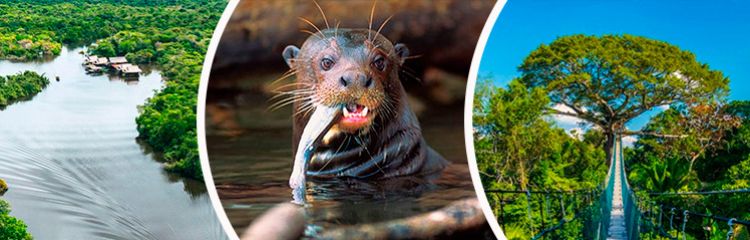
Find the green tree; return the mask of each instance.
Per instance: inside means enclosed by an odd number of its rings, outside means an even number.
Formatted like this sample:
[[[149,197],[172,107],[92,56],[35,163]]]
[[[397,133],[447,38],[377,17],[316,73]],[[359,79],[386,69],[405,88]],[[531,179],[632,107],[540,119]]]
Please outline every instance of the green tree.
[[[9,215],[11,211],[10,204],[6,201],[0,198],[0,239],[17,240],[31,240],[32,236],[27,232],[27,227],[24,222],[16,218]]]
[[[509,83],[507,87],[495,87],[489,80],[481,81],[477,84],[473,119],[475,150],[481,180],[486,189],[519,190],[554,190],[563,191],[591,189],[600,184],[606,174],[606,164],[601,160],[606,154],[601,148],[603,136],[602,131],[591,130],[574,137],[552,123],[545,111],[549,103],[546,92],[541,88],[528,88],[516,79]],[[529,215],[527,208],[537,209],[542,206],[539,201],[534,200],[527,202],[524,195],[507,194],[502,197],[488,192],[487,197],[495,213],[499,215],[501,201],[504,202],[503,218],[507,235],[510,239],[520,239],[527,238],[541,227],[541,221],[529,220],[529,216],[537,220],[543,217],[549,222],[558,220],[555,215],[560,213],[541,215],[535,211]],[[554,239],[577,239],[583,219],[579,218],[576,222],[566,224],[567,228],[551,233]]]
[[[608,160],[617,134],[628,135],[647,135],[656,133],[625,131],[624,126],[630,120],[658,106],[688,104],[724,98],[728,89],[728,79],[719,71],[711,70],[708,65],[697,61],[695,55],[665,42],[632,35],[608,35],[600,36],[573,35],[559,38],[547,45],[542,45],[531,53],[519,68],[522,74],[522,82],[528,87],[542,87],[547,90],[551,105],[548,109],[551,113],[576,117],[601,128],[606,136],[605,148]],[[555,110],[552,106],[559,104],[570,108],[572,112]]]
[[[13,217],[6,214],[0,214],[0,239],[25,240],[31,240],[32,236],[27,232],[25,223],[18,219]]]
[[[537,165],[536,163],[544,158],[546,149],[534,146],[549,146],[550,124],[542,119],[543,111],[548,102],[545,92],[540,88],[528,89],[517,81],[512,81],[507,89],[497,88],[479,93],[487,95],[477,97],[478,101],[483,101],[487,104],[476,110],[475,116],[482,116],[476,120],[477,139],[485,139],[489,148],[477,154],[489,154],[494,156],[478,157],[481,165],[493,165],[493,167],[485,168],[494,171],[503,170],[507,174],[487,173],[483,174],[496,177],[495,181],[510,181],[525,191],[529,182],[529,174]]]
[[[28,71],[27,71],[13,75],[5,76],[0,76],[0,107],[4,107],[12,103],[12,102],[31,97],[40,92],[49,84],[49,79],[46,77],[35,72]]]

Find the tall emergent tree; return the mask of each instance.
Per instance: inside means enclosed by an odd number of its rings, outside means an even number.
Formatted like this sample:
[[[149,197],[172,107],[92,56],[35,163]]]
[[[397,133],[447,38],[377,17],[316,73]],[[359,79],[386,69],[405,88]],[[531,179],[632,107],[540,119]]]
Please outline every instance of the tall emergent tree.
[[[573,35],[558,38],[549,45],[542,45],[531,53],[519,68],[522,74],[522,82],[528,87],[545,87],[552,105],[548,108],[550,113],[575,117],[599,127],[606,136],[605,148],[609,162],[615,135],[662,135],[662,133],[625,131],[624,125],[632,119],[656,107],[668,105],[692,105],[722,101],[728,91],[728,79],[719,71],[710,69],[708,65],[698,62],[694,54],[662,41],[629,35],[610,35],[598,36]],[[564,105],[572,111],[563,111],[551,108],[556,105]]]

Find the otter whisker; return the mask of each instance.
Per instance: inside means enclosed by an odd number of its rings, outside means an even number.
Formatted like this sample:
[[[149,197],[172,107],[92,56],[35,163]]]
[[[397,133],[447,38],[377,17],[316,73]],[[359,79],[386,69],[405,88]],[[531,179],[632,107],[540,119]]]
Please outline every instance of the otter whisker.
[[[373,5],[371,9],[371,12],[369,20],[368,29],[368,41],[372,42],[371,35],[372,25],[374,13],[377,1],[375,1],[374,0]]]
[[[296,98],[300,98],[308,96],[313,94],[313,92],[292,92],[286,93],[288,92],[285,92],[277,94],[276,95],[269,99],[269,101],[287,101]]]
[[[310,114],[316,107],[315,108],[315,103],[316,101],[311,97],[309,101],[305,102],[302,103],[302,105],[297,112],[293,114],[293,116],[297,116],[297,115],[301,114],[304,116],[306,116]]]
[[[367,147],[361,139],[357,136],[353,136],[355,140],[363,149],[368,155],[371,159],[372,158],[372,154],[369,151]]]
[[[281,88],[281,86],[285,87],[292,86],[305,86],[309,87],[314,86],[310,83],[298,82],[294,82],[290,83],[287,83],[280,86]]]
[[[279,98],[280,97],[297,97],[308,96],[314,94],[314,91],[310,90],[309,90],[297,89],[299,90],[294,90],[278,92],[272,97],[268,100],[274,100]]]
[[[293,116],[304,115],[308,113],[315,108],[313,106],[312,104],[309,104],[303,108],[301,108],[293,114]]]
[[[371,160],[373,158],[372,154],[371,154],[366,146],[365,146],[363,142],[359,137],[355,136],[354,136],[356,141],[357,141],[364,150],[368,155]],[[386,174],[384,170],[379,166],[377,162],[374,162],[374,164],[378,169],[381,173]]]
[[[269,110],[274,111],[280,109],[280,108],[290,104],[304,100],[310,97],[308,96],[310,95],[292,95],[288,98],[282,99],[274,103],[269,106]]]
[[[276,103],[268,107],[268,110],[271,111],[275,111],[283,107],[293,103],[305,99],[296,99],[298,100],[291,101],[287,101]]]
[[[423,55],[419,54],[421,55],[417,55],[404,57],[405,60],[415,59],[423,57]]]
[[[299,19],[313,27],[315,29],[324,36],[326,35],[321,31],[321,29],[319,28],[313,23],[309,20],[305,18],[301,17],[298,17]]]
[[[313,86],[308,83],[287,83],[289,84],[284,84],[277,87],[273,90],[276,93],[282,93],[291,91],[306,90],[310,91],[310,90]],[[288,88],[293,88],[289,90],[285,90]]]
[[[277,96],[281,96],[300,95],[307,95],[314,94],[314,90],[304,89],[283,90],[276,89],[272,92],[275,94],[271,99],[274,99],[279,97]]]
[[[338,38],[338,32],[339,26],[341,22],[337,20],[337,21],[334,32],[334,37],[337,38]]]
[[[305,111],[300,111],[292,115],[295,116],[299,115],[303,116],[307,116],[315,109],[314,107],[310,107],[310,108],[303,110]]]
[[[315,33],[311,31],[305,29],[301,29],[300,32],[306,33],[312,36],[314,36],[318,38],[319,39],[323,39],[323,37],[322,37],[317,33]]]
[[[289,58],[290,60],[299,61],[309,61],[312,59],[308,58]]]
[[[320,6],[317,1],[313,0],[313,2],[316,6],[320,12],[326,25],[326,28],[329,29],[330,29],[330,27],[325,14],[321,7]]]
[[[409,69],[409,68],[404,66],[403,68],[402,66],[400,73],[403,73],[404,75],[405,76],[414,80],[415,80],[420,83],[423,83],[422,79],[416,76],[413,70]]]
[[[311,96],[307,96],[307,98],[302,100],[307,100],[302,102],[296,111],[297,112],[292,115],[296,116],[298,114],[302,113],[306,114],[315,109],[315,105],[318,101],[316,100],[315,95],[309,95]]]
[[[339,154],[344,145],[348,145],[349,143],[350,136],[347,135],[337,149],[334,154],[334,155]],[[326,168],[331,162],[329,159],[322,167],[321,167],[319,171],[324,171]]]
[[[378,34],[380,34],[381,31],[386,24],[390,21],[393,16],[394,15],[390,15],[381,25],[378,29],[376,33],[376,38]]]
[[[290,70],[285,73],[280,77],[275,80],[271,81],[270,84],[271,85],[273,85],[277,83],[290,77],[295,75],[298,72],[295,70]]]

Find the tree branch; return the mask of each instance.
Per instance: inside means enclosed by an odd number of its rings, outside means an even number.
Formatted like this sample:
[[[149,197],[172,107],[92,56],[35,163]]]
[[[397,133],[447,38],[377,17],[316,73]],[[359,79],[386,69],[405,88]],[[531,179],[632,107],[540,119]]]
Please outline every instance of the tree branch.
[[[663,138],[676,139],[689,137],[691,135],[685,134],[668,134],[655,132],[639,131],[641,130],[637,131],[624,130],[619,134],[625,135],[629,135],[650,136],[654,137]],[[710,139],[706,138],[700,138],[699,140],[705,141]]]

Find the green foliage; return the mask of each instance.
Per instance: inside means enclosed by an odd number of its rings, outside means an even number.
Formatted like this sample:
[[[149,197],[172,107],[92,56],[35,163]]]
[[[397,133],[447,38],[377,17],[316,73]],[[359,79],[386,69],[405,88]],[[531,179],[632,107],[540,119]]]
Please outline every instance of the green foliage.
[[[31,71],[26,71],[18,74],[6,76],[0,76],[0,107],[4,107],[16,101],[31,97],[40,92],[49,84],[49,78]]]
[[[10,206],[10,205],[7,201],[0,199],[0,215],[7,214],[9,214],[11,209]]]
[[[29,240],[33,239],[31,235],[26,230],[27,227],[24,222],[16,218],[6,214],[0,214],[0,239],[19,240]]]
[[[51,39],[49,35],[44,34],[36,35],[30,35],[22,33],[24,30],[20,28],[20,31],[15,33],[11,32],[5,32],[7,33],[0,32],[0,58],[4,58],[18,60],[23,60],[36,59],[43,56],[56,55],[60,53],[61,49],[61,44]]]
[[[543,88],[528,88],[517,79],[504,88],[495,87],[488,81],[478,82],[474,107],[473,124],[475,131],[475,145],[477,162],[482,182],[486,189],[521,190],[527,189],[564,191],[594,188],[602,182],[606,174],[605,153],[602,147],[603,134],[599,131],[591,130],[582,135],[582,139],[571,137],[561,129],[550,123],[545,111],[550,102]],[[534,233],[541,229],[541,214],[535,210],[545,206],[544,201],[549,201],[535,196],[528,201],[523,194],[502,194],[486,193],[495,214],[500,216],[500,205],[503,201],[503,219],[509,239],[527,239]],[[584,219],[579,219],[550,234],[556,239],[579,239]],[[580,199],[562,199],[566,202],[565,217],[571,219],[574,210],[573,204],[581,204]],[[548,227],[562,218],[562,211],[557,211],[543,217]],[[559,209],[559,199],[554,197],[553,211]],[[530,221],[528,211],[529,207],[533,208]]]
[[[607,137],[606,148],[612,146],[616,134],[622,131],[628,121],[655,107],[666,105],[675,105],[716,100],[724,97],[728,90],[728,79],[719,71],[711,70],[708,65],[697,61],[695,55],[665,42],[632,35],[610,35],[598,36],[572,35],[558,38],[548,45],[544,44],[530,53],[519,68],[522,74],[522,81],[528,88],[541,87],[546,89],[552,105],[560,104],[569,107],[573,112],[566,113],[553,109],[551,111],[579,118],[597,126],[602,129]]]
[[[130,61],[136,63],[156,63],[167,81],[165,87],[140,108],[141,114],[136,120],[140,137],[156,150],[162,152],[168,170],[176,171],[197,179],[202,179],[197,149],[195,118],[199,77],[206,50],[214,29],[226,4],[225,0],[163,0],[157,1],[135,0],[74,0],[70,1],[56,0],[0,0],[0,41],[12,33],[23,38],[38,39],[57,43],[58,50],[47,55],[55,55],[59,50],[59,44],[82,44],[94,42],[89,49],[89,53],[104,56],[124,56]],[[25,54],[27,60],[40,55],[35,50],[31,55]],[[9,58],[5,51],[0,50],[0,58]],[[16,43],[10,41],[10,49]]]
[[[726,105],[725,113],[742,120],[740,125],[728,131],[721,142],[720,147],[710,149],[707,153],[698,157],[695,166],[691,171],[686,160],[690,154],[686,151],[673,149],[663,138],[645,137],[638,140],[635,144],[635,149],[625,155],[631,170],[628,177],[631,185],[642,191],[659,192],[732,190],[750,188],[750,106],[750,101],[733,101]],[[750,198],[745,194],[718,194],[714,195],[659,196],[649,199],[661,204],[679,207],[697,212],[746,220],[750,218]],[[699,239],[709,239],[707,235],[726,237],[727,230],[726,223],[710,223],[692,218],[686,228],[689,236]],[[666,111],[653,118],[646,128],[659,128],[671,125],[679,121],[677,111]],[[740,236],[747,236],[747,229],[742,226],[735,229],[737,239],[744,239]],[[706,225],[710,227],[710,231],[705,230]]]
[[[6,201],[0,198],[0,239],[17,240],[29,240],[33,239],[31,235],[26,231],[27,227],[24,222],[16,218],[9,215],[11,211],[10,204]],[[0,183],[4,180],[0,179]]]
[[[157,34],[170,28],[179,28],[203,31],[196,39],[207,39],[206,35],[210,36],[227,1],[215,0],[189,1],[185,0],[150,1],[140,0],[106,0],[102,1],[86,0],[74,0],[70,1],[54,0],[37,1],[33,0],[0,0],[0,58],[35,59],[48,55],[55,55],[59,54],[61,44],[85,44],[123,32],[138,32],[146,34]],[[118,51],[132,50],[151,43],[132,37],[121,46],[112,47]]]

